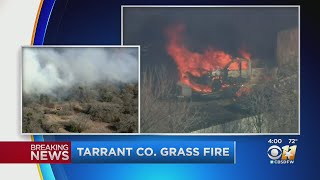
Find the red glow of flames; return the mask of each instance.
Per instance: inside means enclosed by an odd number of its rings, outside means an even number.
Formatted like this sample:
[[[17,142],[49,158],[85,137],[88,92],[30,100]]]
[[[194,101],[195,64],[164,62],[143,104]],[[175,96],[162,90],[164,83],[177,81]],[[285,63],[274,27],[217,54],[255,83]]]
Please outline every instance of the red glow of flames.
[[[207,85],[202,85],[191,81],[189,76],[199,77],[209,73],[215,70],[222,70],[229,65],[228,70],[239,70],[239,65],[237,62],[233,62],[233,57],[229,54],[223,51],[212,48],[206,49],[203,53],[193,52],[189,50],[183,42],[182,34],[185,28],[183,24],[179,25],[173,26],[167,29],[166,33],[168,38],[167,51],[169,55],[173,58],[177,65],[179,71],[180,81],[184,84],[190,87],[197,92],[201,92],[208,93],[212,92],[212,88]],[[250,54],[242,50],[238,51],[242,57],[250,61]],[[242,60],[241,65],[242,70],[248,69],[248,63]]]
[[[252,90],[250,87],[245,86],[241,87],[236,93],[236,96],[239,97],[243,95],[248,95]]]
[[[244,50],[243,49],[239,49],[238,53],[245,59],[250,60],[251,58],[251,54],[250,54]]]

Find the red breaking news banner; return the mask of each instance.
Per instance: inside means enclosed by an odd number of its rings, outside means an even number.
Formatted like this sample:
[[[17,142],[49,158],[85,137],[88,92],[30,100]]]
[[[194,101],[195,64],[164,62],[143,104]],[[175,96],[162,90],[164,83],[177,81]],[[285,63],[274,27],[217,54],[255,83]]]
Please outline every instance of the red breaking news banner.
[[[0,163],[71,163],[71,142],[0,142]]]

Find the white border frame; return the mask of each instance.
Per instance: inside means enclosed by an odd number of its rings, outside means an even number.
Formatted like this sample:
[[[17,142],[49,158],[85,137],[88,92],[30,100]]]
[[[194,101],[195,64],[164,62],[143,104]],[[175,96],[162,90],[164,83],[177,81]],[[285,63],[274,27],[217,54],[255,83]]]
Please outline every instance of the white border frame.
[[[136,135],[140,134],[140,46],[138,45],[27,45],[25,46],[21,46],[21,57],[19,61],[20,70],[19,72],[21,73],[19,77],[21,78],[20,81],[20,111],[20,122],[21,120],[20,126],[21,124],[20,131],[21,135],[73,135],[123,135]],[[137,48],[138,52],[138,104],[138,133],[23,133],[22,129],[23,111],[22,97],[23,87],[23,49],[26,48]]]
[[[238,7],[249,8],[253,7],[258,8],[291,8],[298,8],[298,64],[298,84],[299,88],[298,97],[298,107],[299,111],[298,124],[298,133],[140,133],[142,135],[169,135],[192,136],[240,136],[265,135],[300,135],[301,131],[301,119],[300,98],[301,98],[300,94],[301,90],[300,85],[300,51],[301,53],[300,46],[300,32],[301,34],[300,27],[300,5],[232,5],[193,5],[195,6],[189,5],[122,5],[121,8],[121,45],[122,45],[126,46],[123,41],[123,32],[124,24],[123,26],[124,12],[124,8],[219,8],[223,7],[228,8]],[[139,118],[140,116],[140,98],[139,100]],[[139,85],[139,98],[140,96],[140,83]],[[140,64],[140,57],[139,59],[139,66]],[[139,73],[139,79],[140,77],[140,71]],[[139,128],[139,132],[140,132],[140,126]],[[140,123],[140,118],[139,121]]]

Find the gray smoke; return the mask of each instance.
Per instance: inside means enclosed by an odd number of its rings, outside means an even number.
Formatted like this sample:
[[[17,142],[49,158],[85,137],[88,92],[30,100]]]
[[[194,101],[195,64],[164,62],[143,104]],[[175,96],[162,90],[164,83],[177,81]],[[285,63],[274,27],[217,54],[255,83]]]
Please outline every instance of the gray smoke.
[[[138,83],[138,52],[137,48],[109,48],[97,47],[93,48],[75,47],[62,48],[50,47],[40,48],[36,48],[23,48],[23,92],[29,94],[38,94],[40,93],[51,94],[59,88],[69,88],[76,84],[81,84],[90,85],[103,81],[111,83]]]

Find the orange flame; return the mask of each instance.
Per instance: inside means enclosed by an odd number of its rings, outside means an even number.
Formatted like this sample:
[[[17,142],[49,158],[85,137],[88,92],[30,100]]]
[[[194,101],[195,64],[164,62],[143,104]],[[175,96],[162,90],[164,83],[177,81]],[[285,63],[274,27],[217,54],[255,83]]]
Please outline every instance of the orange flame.
[[[236,96],[239,97],[243,95],[248,95],[252,90],[250,87],[245,86],[241,87],[236,93]]]
[[[194,52],[190,51],[183,43],[183,38],[181,34],[184,32],[185,28],[184,24],[178,24],[180,25],[173,26],[167,29],[166,33],[168,38],[167,51],[169,55],[173,58],[177,65],[179,71],[180,81],[184,84],[190,87],[194,90],[199,92],[203,92],[207,93],[212,92],[212,88],[208,85],[204,85],[195,83],[190,80],[190,75],[195,77],[199,77],[209,73],[215,70],[222,70],[226,68],[226,67],[230,70],[239,70],[239,62],[233,62],[233,59],[231,55],[223,51],[212,48],[209,48],[202,53]],[[250,54],[245,52],[246,51],[241,51],[241,55],[248,60],[250,59]],[[241,61],[241,66],[243,70],[247,69],[248,65],[247,61]]]
[[[250,60],[251,58],[251,54],[250,54],[242,49],[239,49],[238,53],[245,59]]]

